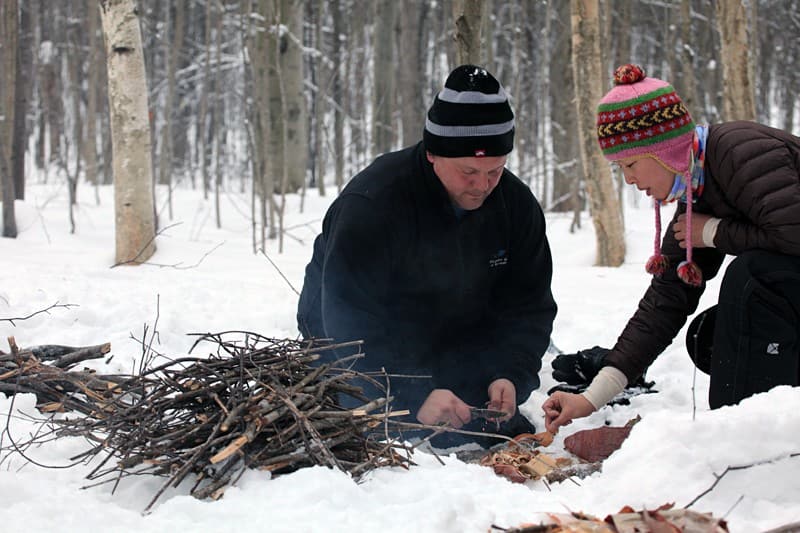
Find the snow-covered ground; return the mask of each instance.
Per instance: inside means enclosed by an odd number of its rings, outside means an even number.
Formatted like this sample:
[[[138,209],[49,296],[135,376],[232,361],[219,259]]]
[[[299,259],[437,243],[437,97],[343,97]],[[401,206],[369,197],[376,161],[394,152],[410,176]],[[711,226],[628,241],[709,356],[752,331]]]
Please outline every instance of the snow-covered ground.
[[[639,414],[642,418],[620,450],[605,461],[603,471],[579,482],[544,485],[541,481],[514,485],[485,468],[446,456],[444,467],[433,456],[418,452],[414,457],[417,467],[373,470],[360,485],[341,472],[318,467],[271,479],[267,473],[251,471],[216,502],[195,500],[184,486],[167,493],[147,516],[141,513],[164,480],[128,477],[113,495],[108,485],[81,490],[91,465],[50,469],[28,463],[16,454],[0,462],[0,522],[4,531],[231,531],[394,531],[485,532],[493,525],[508,527],[538,521],[544,512],[582,511],[602,517],[628,505],[640,510],[671,502],[682,508],[710,487],[728,467],[751,466],[729,472],[691,508],[726,518],[732,532],[756,532],[800,520],[800,389],[781,387],[728,408],[709,412],[707,402],[708,376],[696,375],[683,349],[682,334],[648,371],[660,393],[636,397],[630,405],[604,409],[563,429],[552,446],[561,450],[564,438],[578,430],[625,422]],[[64,185],[30,185],[26,201],[16,203],[19,238],[0,240],[0,340],[14,335],[20,347],[43,344],[92,345],[110,341],[114,358],[86,363],[102,373],[131,372],[140,354],[143,329],[157,327],[155,350],[172,355],[185,354],[194,342],[188,333],[244,329],[273,337],[296,338],[295,308],[312,244],[330,200],[310,191],[301,214],[299,197],[288,198],[284,253],[278,254],[277,242],[269,242],[266,253],[289,282],[259,253],[253,253],[247,196],[228,194],[223,199],[223,229],[215,228],[212,203],[193,191],[177,191],[173,224],[159,236],[151,266],[109,268],[114,263],[113,190],[101,187],[99,207],[88,187],[79,191],[75,235],[70,235]],[[649,281],[642,267],[651,250],[653,235],[652,210],[643,199],[640,207],[626,210],[628,261],[620,268],[594,268],[594,234],[588,214],[580,231],[570,234],[570,216],[548,215],[548,232],[555,263],[553,289],[559,308],[553,338],[563,351],[613,344]],[[20,414],[37,415],[32,395],[0,396],[0,412],[11,433],[3,433],[2,446],[24,439],[36,426]],[[36,462],[53,467],[67,465],[71,456],[86,448],[82,440],[61,439],[27,452]],[[552,381],[547,357],[541,387],[521,409],[542,429],[541,404]],[[714,279],[700,305],[712,305],[720,280]],[[71,304],[13,323],[1,319],[23,317],[56,304]]]

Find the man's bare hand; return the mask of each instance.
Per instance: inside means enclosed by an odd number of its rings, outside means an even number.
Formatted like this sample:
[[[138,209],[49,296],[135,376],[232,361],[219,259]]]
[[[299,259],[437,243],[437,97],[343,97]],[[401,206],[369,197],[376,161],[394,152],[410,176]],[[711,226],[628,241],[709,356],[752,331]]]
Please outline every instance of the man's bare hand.
[[[488,391],[489,399],[488,408],[507,413],[506,416],[498,420],[500,423],[506,421],[513,417],[516,411],[516,390],[514,384],[508,379],[502,378],[494,381],[489,385]]]
[[[465,403],[449,389],[435,389],[428,396],[423,404],[418,411],[417,416],[418,421],[427,425],[436,425],[445,424],[457,429],[460,428],[471,420],[470,406]]]
[[[587,416],[595,411],[594,406],[583,396],[579,394],[573,394],[559,391],[553,393],[545,402],[542,406],[545,416],[545,427],[548,432],[556,434],[561,426],[567,425],[571,423],[573,419]]]

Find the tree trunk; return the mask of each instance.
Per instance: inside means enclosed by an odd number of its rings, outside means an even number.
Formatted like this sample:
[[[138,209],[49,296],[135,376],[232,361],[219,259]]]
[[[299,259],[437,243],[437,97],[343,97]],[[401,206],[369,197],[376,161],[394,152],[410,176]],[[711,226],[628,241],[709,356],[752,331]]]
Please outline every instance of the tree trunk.
[[[269,200],[275,188],[268,168],[275,156],[271,150],[270,137],[270,75],[269,71],[271,59],[270,48],[272,38],[268,35],[272,0],[259,0],[254,13],[249,12],[251,8],[248,1],[246,20],[246,43],[253,80],[253,89],[257,111],[253,116],[253,164],[254,168],[253,187],[257,200],[253,202],[258,208],[258,213],[254,212],[254,252],[259,248],[264,249],[266,242],[266,237]],[[258,25],[254,28],[250,27],[253,14],[258,14]],[[268,162],[268,152],[270,157]]]
[[[172,182],[173,165],[172,158],[173,136],[173,125],[176,115],[173,111],[173,105],[176,89],[176,74],[181,47],[183,40],[184,16],[184,1],[175,3],[175,15],[173,19],[173,39],[169,47],[168,54],[167,89],[165,99],[159,162],[159,171],[158,184],[167,185],[168,205],[168,219],[173,220]]]
[[[680,82],[677,88],[685,105],[696,121],[701,115],[701,110],[698,104],[694,62],[695,54],[695,44],[692,39],[694,34],[692,28],[691,5],[691,0],[681,0],[679,25],[681,29],[682,52],[683,60],[681,63],[681,71]]]
[[[423,78],[420,74],[420,66],[424,65],[423,52],[423,45],[420,34],[422,22],[423,4],[420,0],[405,2],[400,12],[400,44],[398,63],[398,90],[402,102],[400,108],[402,131],[402,146],[409,146],[417,142],[421,137],[424,126],[425,107],[423,93]]]
[[[481,65],[481,28],[483,24],[484,0],[453,0],[453,12],[455,27],[454,39],[456,47],[456,59],[457,65],[470,64]]]
[[[267,197],[269,208],[269,216],[268,239],[274,239],[278,236],[277,232],[273,196],[280,193],[286,160],[285,132],[286,128],[287,112],[285,108],[285,101],[281,60],[283,54],[289,47],[288,41],[289,37],[282,29],[283,25],[281,18],[281,5],[284,0],[270,0],[268,8],[269,40],[267,61],[270,66],[268,81],[269,109],[269,118],[267,136],[269,144],[269,156],[266,161],[267,175],[266,185],[270,187],[270,193]]]
[[[221,213],[220,196],[223,180],[223,169],[222,158],[226,151],[225,147],[226,141],[225,128],[226,130],[225,115],[225,98],[218,98],[215,103],[214,112],[216,125],[214,129],[216,142],[215,173],[216,171],[215,184],[215,192],[214,197],[216,226],[219,230],[222,226],[221,219]],[[224,13],[220,13],[216,22],[216,52],[215,63],[216,67],[215,80],[215,87],[223,87],[223,73],[220,67],[222,63],[221,55],[223,46],[222,33]]]
[[[97,138],[96,129],[98,109],[97,97],[99,88],[99,56],[97,35],[99,14],[96,0],[87,0],[87,8],[89,41],[88,52],[89,56],[88,75],[86,125],[86,139],[84,143],[84,153],[86,178],[87,182],[95,186],[95,197],[99,204],[99,197],[97,192],[98,178],[97,149]]]
[[[63,135],[63,125],[64,111],[62,99],[62,85],[60,76],[61,68],[61,53],[55,41],[56,35],[56,24],[60,9],[59,3],[44,5],[42,12],[42,19],[45,23],[48,39],[43,41],[40,53],[42,71],[43,101],[46,118],[46,136],[45,141],[46,145],[47,163],[54,163],[59,166],[62,151],[61,142]]]
[[[393,134],[394,88],[396,66],[394,64],[393,44],[396,4],[396,0],[377,0],[377,16],[374,22],[374,30],[373,34],[374,44],[373,95],[373,156],[390,151],[393,145]]]
[[[581,188],[574,183],[581,181],[580,162],[580,155],[575,138],[578,122],[574,101],[564,95],[574,93],[575,82],[573,68],[565,68],[565,62],[548,58],[548,80],[543,82],[549,94],[549,105],[547,109],[550,120],[550,135],[552,139],[553,174],[552,183],[552,200],[546,204],[552,212],[574,212],[576,206],[579,212],[583,206],[574,193]],[[569,58],[572,52],[572,42],[568,31],[559,31],[555,36],[554,58]],[[562,2],[552,7],[557,22],[555,27],[566,27],[569,22],[569,5]],[[547,132],[542,132],[543,139],[547,137]]]
[[[301,189],[305,180],[308,163],[308,153],[307,114],[304,85],[304,70],[302,46],[303,14],[300,0],[282,0],[281,17],[291,35],[286,36],[287,49],[281,51],[281,70],[283,77],[285,101],[287,148],[290,146],[294,148],[286,151],[285,167],[288,171],[286,192],[296,192]]]
[[[481,53],[478,65],[483,65],[497,76],[498,79],[511,79],[511,74],[506,75],[503,71],[506,61],[495,64],[495,57],[510,57],[510,53],[505,53],[501,50],[496,50],[496,43],[508,41],[500,41],[494,36],[504,33],[505,28],[498,25],[499,17],[489,17],[487,13],[493,13],[492,8],[493,0],[483,0],[481,9],[480,45]],[[509,5],[504,0],[503,5]]]
[[[751,73],[750,42],[748,38],[747,15],[746,8],[741,0],[727,0],[716,3],[717,17],[721,39],[721,50],[723,73],[723,98],[724,120],[728,121],[737,120],[755,120],[755,92]]]
[[[347,115],[351,120],[351,140],[348,158],[351,167],[359,169],[365,166],[365,161],[369,153],[369,141],[366,110],[368,106],[363,104],[372,96],[367,92],[368,63],[369,59],[368,50],[369,43],[367,37],[368,29],[372,27],[367,21],[374,20],[377,2],[369,0],[354,0],[350,13],[350,34],[353,38],[351,45],[348,49],[348,73],[347,82],[351,89],[347,91],[346,102]]]
[[[532,175],[528,167],[528,160],[529,154],[528,147],[534,147],[535,130],[527,120],[531,93],[536,92],[536,86],[529,81],[527,69],[519,69],[511,79],[512,95],[516,96],[514,108],[516,122],[515,149],[518,163],[516,168],[519,176],[530,185]],[[513,12],[517,14],[523,27],[513,35],[513,43],[511,59],[513,65],[519,65],[523,63],[523,55],[526,48],[527,33],[524,29],[527,25],[527,14],[518,0],[514,2]],[[546,41],[547,29],[545,28],[543,32],[544,37],[543,41]],[[522,91],[524,81],[528,90]]]
[[[31,6],[24,2],[19,6],[20,11],[16,63],[14,115],[12,155],[11,160],[11,167],[14,183],[14,191],[16,199],[25,200],[25,186],[26,174],[25,155],[27,151],[28,133],[27,129],[28,97],[33,79],[32,36]]]
[[[314,161],[312,165],[312,173],[320,196],[325,196],[325,165],[324,118],[327,110],[326,101],[326,92],[323,87],[322,79],[330,79],[325,74],[327,70],[322,59],[322,53],[324,48],[323,29],[326,0],[318,0],[315,5],[314,32],[314,44],[320,56],[314,57],[314,71],[317,81],[313,99],[314,109]]]
[[[268,81],[269,85],[270,109],[269,118],[270,158],[268,164],[268,171],[275,186],[275,191],[279,193],[285,168],[287,174],[287,191],[295,192],[301,189],[305,180],[308,154],[305,148],[308,144],[303,76],[303,66],[301,45],[302,39],[302,10],[295,0],[271,0],[269,8],[270,39],[272,50],[268,60],[272,68]],[[281,146],[284,135],[290,144],[286,147]],[[271,228],[271,238],[276,236]]]
[[[150,128],[148,122],[147,86],[141,35],[135,0],[100,0],[101,15],[106,44],[108,75],[108,91],[113,149],[115,204],[116,264],[139,264],[150,258],[155,251],[155,228]]]
[[[77,204],[77,192],[78,182],[81,171],[83,152],[83,115],[81,111],[82,95],[82,83],[85,78],[83,71],[84,57],[81,51],[84,46],[82,37],[83,28],[75,21],[68,23],[66,36],[70,53],[66,54],[68,98],[72,110],[65,119],[65,126],[72,126],[66,129],[62,166],[67,179],[69,202],[69,211],[70,233],[75,234],[74,208]],[[82,18],[80,11],[82,7],[76,7],[73,16],[77,19]],[[74,153],[74,166],[70,169],[71,158]]]
[[[211,48],[211,27],[213,2],[207,2],[204,20],[204,59],[202,84],[199,107],[199,115],[197,121],[197,127],[198,133],[197,137],[204,199],[208,200],[209,178],[208,165],[209,167],[208,138],[206,134],[208,115],[210,86],[212,82],[210,62]],[[222,12],[217,16],[222,17]]]
[[[2,181],[3,237],[15,238],[17,234],[14,205],[15,201],[15,185],[12,170],[12,146],[15,106],[15,95],[17,63],[18,9],[17,0],[4,0],[0,5],[0,68],[0,85],[0,151],[0,181]]]
[[[630,28],[632,17],[632,3],[628,0],[620,0],[614,3],[616,9],[608,14],[609,24],[609,36],[616,38],[618,40],[616,57],[614,59],[612,69],[620,65],[632,62],[632,32],[628,31],[612,31],[616,28]],[[621,19],[616,25],[612,21],[614,13]],[[607,85],[604,90],[611,89]]]
[[[344,182],[344,163],[345,159],[344,146],[344,133],[345,103],[342,80],[345,75],[346,66],[343,66],[345,61],[343,50],[342,41],[345,37],[345,29],[343,9],[340,0],[335,0],[329,5],[332,11],[334,36],[333,43],[333,61],[332,97],[335,104],[334,113],[334,157],[335,175],[334,179],[338,192],[342,189]]]
[[[591,213],[596,233],[597,250],[596,265],[601,266],[620,266],[624,260],[625,248],[620,206],[614,188],[610,170],[597,146],[596,135],[596,104],[600,100],[602,87],[599,33],[598,0],[571,0],[572,38],[572,64],[574,76],[579,145],[591,207]]]

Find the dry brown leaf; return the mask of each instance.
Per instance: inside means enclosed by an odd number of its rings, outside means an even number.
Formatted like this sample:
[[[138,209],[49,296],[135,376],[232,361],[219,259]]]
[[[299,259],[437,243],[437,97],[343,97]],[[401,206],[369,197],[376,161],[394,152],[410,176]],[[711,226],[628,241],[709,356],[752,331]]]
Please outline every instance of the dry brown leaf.
[[[547,431],[534,434],[528,433],[520,434],[513,438],[513,441],[518,444],[532,442],[539,446],[548,447],[553,441],[554,435]]]
[[[579,512],[565,513],[546,513],[547,519],[538,525],[530,524],[523,524],[517,528],[511,528],[506,531],[516,532],[531,531],[553,533],[719,533],[728,533],[727,526],[723,519],[714,519],[711,515],[684,509],[672,509],[673,504],[666,504],[655,510],[634,511],[630,506],[626,506],[617,514],[608,516],[604,521],[591,515]]]
[[[530,479],[530,477],[525,475],[519,468],[513,465],[500,463],[492,465],[495,473],[504,477],[515,483],[523,483]]]
[[[580,431],[565,438],[564,443],[565,449],[583,460],[591,462],[595,462],[604,460],[617,450],[628,436],[632,428],[630,427],[613,427],[605,426],[603,427]]]

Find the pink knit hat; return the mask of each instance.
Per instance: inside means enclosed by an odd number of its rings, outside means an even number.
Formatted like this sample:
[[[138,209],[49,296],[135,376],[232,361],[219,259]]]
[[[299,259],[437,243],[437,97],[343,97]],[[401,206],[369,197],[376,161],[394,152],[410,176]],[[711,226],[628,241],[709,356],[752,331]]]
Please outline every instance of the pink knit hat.
[[[627,64],[617,68],[614,73],[614,86],[600,101],[597,112],[597,130],[599,143],[605,157],[610,161],[632,158],[652,157],[673,173],[683,176],[687,186],[687,259],[678,266],[678,275],[684,282],[697,287],[702,281],[702,274],[692,259],[691,230],[692,195],[692,161],[695,138],[695,124],[682,101],[670,84],[657,78],[648,77],[639,65]],[[656,200],[656,225],[655,252],[646,265],[647,271],[655,275],[662,275],[668,265],[660,250],[660,202]]]

